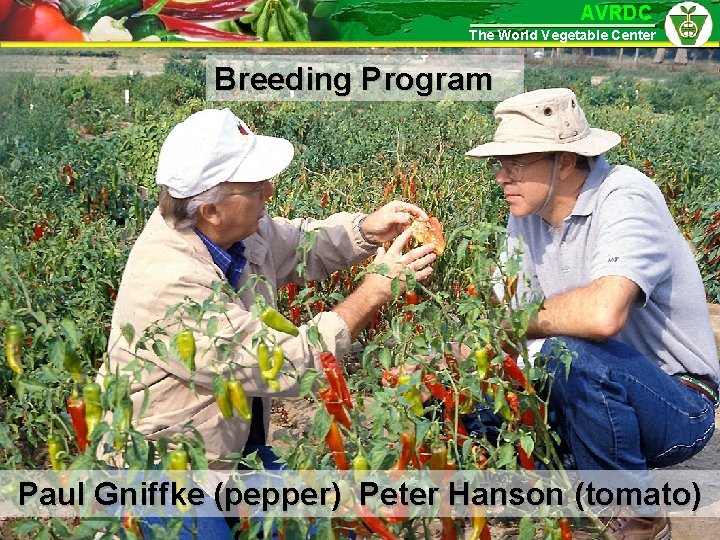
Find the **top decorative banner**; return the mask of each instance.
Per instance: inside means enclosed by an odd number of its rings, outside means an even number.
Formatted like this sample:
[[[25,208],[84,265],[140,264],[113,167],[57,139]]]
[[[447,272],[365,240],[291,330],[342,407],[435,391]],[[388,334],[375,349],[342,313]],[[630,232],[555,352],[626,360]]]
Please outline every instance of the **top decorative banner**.
[[[155,43],[165,44],[206,45],[210,42],[266,46],[268,42],[298,45],[309,42],[377,43],[404,44],[416,43],[476,47],[490,47],[633,46],[720,47],[720,0],[706,0],[699,2],[647,1],[589,3],[585,0],[557,0],[552,6],[532,0],[499,1],[425,0],[40,0],[0,0],[0,41],[4,47],[17,42],[107,43],[138,42],[147,47]]]

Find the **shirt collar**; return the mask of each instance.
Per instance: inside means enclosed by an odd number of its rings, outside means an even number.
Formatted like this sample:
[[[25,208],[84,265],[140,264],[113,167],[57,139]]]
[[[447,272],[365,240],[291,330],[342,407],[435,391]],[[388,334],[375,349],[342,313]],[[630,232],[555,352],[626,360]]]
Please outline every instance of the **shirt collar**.
[[[610,166],[602,155],[596,157],[594,165],[586,178],[571,215],[580,216],[587,216],[592,214],[595,204],[595,199],[597,191],[610,170]]]
[[[242,241],[234,243],[227,251],[216,244],[200,231],[196,228],[195,231],[207,248],[211,256],[213,261],[221,270],[233,287],[236,288],[241,274],[247,261],[244,254],[245,246]]]

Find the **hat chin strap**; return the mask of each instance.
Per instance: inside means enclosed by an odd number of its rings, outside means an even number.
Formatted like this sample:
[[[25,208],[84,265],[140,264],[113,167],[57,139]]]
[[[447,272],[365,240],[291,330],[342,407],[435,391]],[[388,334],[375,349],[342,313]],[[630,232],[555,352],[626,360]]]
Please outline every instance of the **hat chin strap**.
[[[555,187],[557,179],[557,170],[559,162],[559,155],[557,152],[554,157],[551,179],[549,189],[547,195],[539,209],[534,212],[534,214],[542,218],[541,213],[545,210],[551,199],[554,192]]]

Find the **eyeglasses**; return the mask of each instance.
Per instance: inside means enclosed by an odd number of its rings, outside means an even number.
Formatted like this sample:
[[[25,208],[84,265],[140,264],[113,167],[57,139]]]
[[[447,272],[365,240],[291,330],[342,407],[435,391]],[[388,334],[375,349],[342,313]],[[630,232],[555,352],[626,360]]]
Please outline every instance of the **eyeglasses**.
[[[492,157],[487,160],[489,166],[494,176],[497,177],[501,170],[505,169],[506,173],[510,180],[517,182],[522,181],[524,173],[526,167],[547,159],[552,158],[555,154],[546,154],[530,162],[521,162],[509,159],[500,159]]]

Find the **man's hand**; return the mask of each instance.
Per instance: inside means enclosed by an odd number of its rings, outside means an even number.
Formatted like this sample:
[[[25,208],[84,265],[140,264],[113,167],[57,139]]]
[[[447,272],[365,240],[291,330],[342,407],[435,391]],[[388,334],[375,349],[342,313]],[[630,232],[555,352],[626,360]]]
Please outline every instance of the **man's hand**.
[[[372,242],[378,244],[395,239],[400,233],[404,231],[411,222],[413,216],[422,220],[427,220],[428,216],[422,209],[413,204],[400,201],[392,201],[369,215],[365,218],[362,224],[362,232],[365,237]]]
[[[405,245],[412,236],[412,229],[408,228],[399,234],[387,251],[380,247],[373,264],[385,266],[388,270],[385,275],[377,273],[367,273],[357,289],[342,302],[335,306],[334,311],[343,319],[351,333],[352,339],[356,338],[359,333],[370,321],[374,315],[376,310],[393,298],[392,289],[392,279],[398,277],[404,285],[405,277],[408,272],[413,273],[416,280],[422,280],[428,277],[432,271],[431,265],[436,258],[433,244],[424,245],[403,253]]]
[[[403,254],[403,249],[412,236],[412,230],[408,228],[400,233],[386,252],[384,248],[379,248],[373,263],[375,267],[384,266],[388,269],[384,274],[374,273],[367,273],[362,283],[374,289],[378,293],[385,296],[385,301],[389,301],[392,297],[391,286],[392,279],[398,278],[403,284],[407,273],[412,273],[416,280],[420,281],[428,277],[432,271],[432,264],[436,258],[433,244],[422,245]]]

